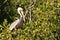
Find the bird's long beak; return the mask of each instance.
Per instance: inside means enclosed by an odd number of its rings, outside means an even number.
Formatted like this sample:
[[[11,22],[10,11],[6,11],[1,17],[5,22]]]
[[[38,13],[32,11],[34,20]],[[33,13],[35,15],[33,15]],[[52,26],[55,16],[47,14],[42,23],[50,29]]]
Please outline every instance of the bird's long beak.
[[[23,17],[23,21],[25,21],[25,14],[24,16],[23,11],[21,11],[21,16]]]
[[[25,15],[23,15],[23,20],[25,23]]]

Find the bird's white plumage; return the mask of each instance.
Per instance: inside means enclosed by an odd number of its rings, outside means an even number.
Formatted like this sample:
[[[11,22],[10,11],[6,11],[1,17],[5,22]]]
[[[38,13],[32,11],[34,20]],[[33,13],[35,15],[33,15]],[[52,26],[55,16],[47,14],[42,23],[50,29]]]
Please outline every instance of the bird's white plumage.
[[[12,23],[10,27],[9,26],[9,30],[13,30],[15,27],[20,26],[23,20],[24,20],[23,17],[24,19],[23,9],[20,7],[19,6],[17,10],[20,15],[20,19],[18,19]]]

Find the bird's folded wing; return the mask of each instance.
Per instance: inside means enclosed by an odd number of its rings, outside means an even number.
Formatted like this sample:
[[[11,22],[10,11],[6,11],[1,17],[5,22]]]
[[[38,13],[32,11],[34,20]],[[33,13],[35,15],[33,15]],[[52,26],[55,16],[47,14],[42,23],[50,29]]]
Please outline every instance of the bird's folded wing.
[[[13,28],[15,28],[19,21],[19,18],[18,20],[14,21],[9,28],[9,30],[13,30]]]

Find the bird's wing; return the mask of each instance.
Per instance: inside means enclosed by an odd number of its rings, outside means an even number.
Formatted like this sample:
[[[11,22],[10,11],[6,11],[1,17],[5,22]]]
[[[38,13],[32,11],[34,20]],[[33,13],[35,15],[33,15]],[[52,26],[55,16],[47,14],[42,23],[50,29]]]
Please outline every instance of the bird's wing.
[[[9,28],[9,30],[13,30],[13,27],[14,29],[17,24],[18,24],[19,20],[19,19],[15,21],[14,21]]]

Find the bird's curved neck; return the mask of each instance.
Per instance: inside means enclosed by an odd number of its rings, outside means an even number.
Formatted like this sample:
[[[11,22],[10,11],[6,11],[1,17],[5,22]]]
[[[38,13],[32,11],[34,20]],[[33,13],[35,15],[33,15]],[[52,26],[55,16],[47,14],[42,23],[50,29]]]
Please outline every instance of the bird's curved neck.
[[[23,20],[25,16],[24,15],[23,10],[20,6],[17,10],[20,16],[20,18],[23,18]]]

